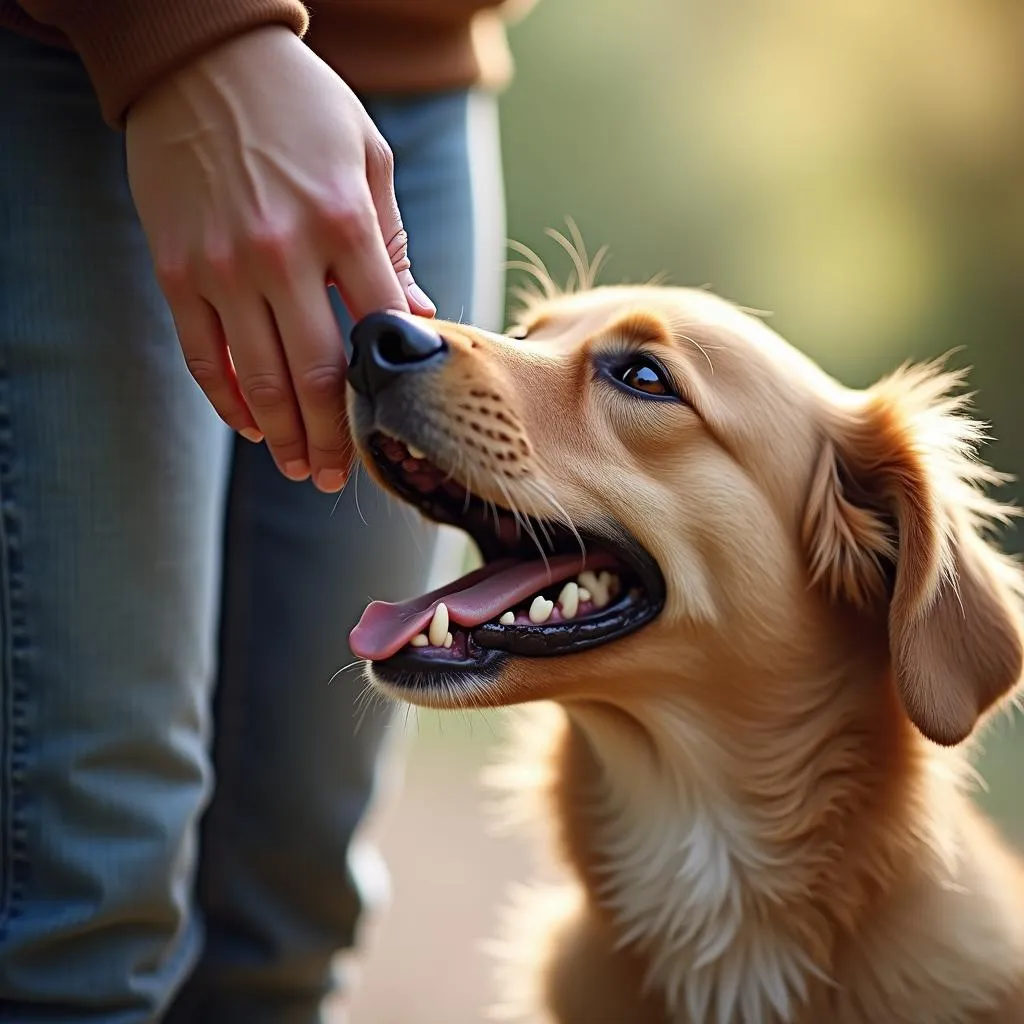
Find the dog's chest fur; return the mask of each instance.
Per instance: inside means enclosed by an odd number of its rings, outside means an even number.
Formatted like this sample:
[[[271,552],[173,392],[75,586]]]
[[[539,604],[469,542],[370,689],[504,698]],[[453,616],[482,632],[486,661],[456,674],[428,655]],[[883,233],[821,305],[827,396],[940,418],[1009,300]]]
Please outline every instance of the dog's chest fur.
[[[744,816],[714,785],[713,753],[701,733],[671,708],[653,707],[645,726],[659,749],[645,758],[631,736],[600,715],[583,717],[580,725],[592,750],[598,749],[604,765],[576,810],[587,822],[593,860],[588,866],[599,901],[613,919],[618,945],[640,951],[646,965],[646,984],[664,994],[672,1020],[684,1024],[726,1024],[733,1021],[787,1022],[806,999],[810,980],[823,978],[805,949],[778,922],[778,907],[788,902],[789,879],[784,865],[754,837]]]
[[[826,848],[780,832],[827,784],[820,776],[813,789],[796,777],[782,783],[786,801],[774,819],[738,805],[722,781],[720,753],[704,728],[670,702],[647,707],[641,728],[605,711],[576,711],[525,731],[534,754],[548,744],[550,756],[518,764],[491,779],[527,803],[502,805],[505,812],[537,821],[536,797],[555,801],[544,818],[560,823],[559,847],[601,914],[606,953],[639,966],[637,999],[666,1011],[638,1011],[633,1024],[657,1020],[658,1024],[867,1024],[989,1024],[1004,1019],[991,1014],[1020,970],[1015,948],[1024,956],[1024,920],[1016,920],[1012,900],[1001,912],[975,902],[981,897],[966,861],[958,868],[957,830],[945,827],[960,815],[929,816],[937,830],[917,835],[911,861],[916,883],[903,877],[895,888],[904,898],[884,897],[869,926],[855,923],[842,906],[862,899],[865,891],[894,869],[874,855],[859,876],[844,866],[879,844],[857,824],[858,837]],[[543,889],[522,892],[508,922],[520,955],[498,954],[521,982],[527,962],[543,955],[570,920],[591,914],[579,898]],[[941,772],[917,794],[923,807],[948,803],[949,778]],[[818,878],[825,877],[827,916],[813,910],[811,865],[816,861]],[[547,999],[538,991],[510,996],[511,1002],[543,1004]],[[845,789],[832,796],[834,803],[852,798]],[[828,813],[829,802],[817,801],[817,812]],[[589,978],[601,965],[579,968]],[[830,757],[849,758],[840,748]]]

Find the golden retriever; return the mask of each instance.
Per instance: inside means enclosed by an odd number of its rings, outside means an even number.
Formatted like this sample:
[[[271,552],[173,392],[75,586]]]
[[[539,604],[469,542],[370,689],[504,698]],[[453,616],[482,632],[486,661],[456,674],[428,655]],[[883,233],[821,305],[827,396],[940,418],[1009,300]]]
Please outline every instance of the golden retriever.
[[[358,452],[376,481],[433,519],[465,528],[480,548],[485,567],[433,593],[398,604],[372,603],[351,635],[373,685],[395,699],[438,708],[476,708],[546,702],[552,713],[526,727],[512,784],[541,798],[531,806],[548,820],[571,886],[522,897],[506,935],[505,1008],[525,1020],[580,1024],[1005,1024],[1024,1021],[1024,867],[971,804],[965,745],[982,720],[1012,699],[1022,672],[1021,573],[986,540],[984,528],[1006,511],[982,493],[997,475],[973,458],[982,433],[957,396],[960,379],[933,366],[904,369],[863,392],[840,386],[759,320],[705,291],[652,287],[600,287],[533,303],[510,335],[385,313],[371,315],[354,330],[348,408]]]

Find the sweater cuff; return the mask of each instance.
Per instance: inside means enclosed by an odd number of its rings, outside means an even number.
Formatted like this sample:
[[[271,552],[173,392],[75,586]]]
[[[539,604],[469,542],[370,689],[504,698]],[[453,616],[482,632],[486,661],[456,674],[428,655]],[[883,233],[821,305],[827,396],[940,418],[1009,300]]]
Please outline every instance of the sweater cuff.
[[[272,24],[282,24],[302,37],[308,26],[308,13],[301,0],[93,0],[21,0],[23,6],[36,20],[60,29],[80,56],[97,92],[105,120],[113,127],[122,128],[129,108],[150,86],[216,45],[250,30]]]

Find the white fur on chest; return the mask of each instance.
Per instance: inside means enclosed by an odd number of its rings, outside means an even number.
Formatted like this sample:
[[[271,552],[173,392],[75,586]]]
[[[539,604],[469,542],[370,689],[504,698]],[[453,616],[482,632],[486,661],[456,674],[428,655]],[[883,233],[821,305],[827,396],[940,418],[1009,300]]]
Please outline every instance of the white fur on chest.
[[[716,785],[714,765],[717,755],[700,729],[693,727],[675,706],[650,704],[640,722],[654,741],[649,750],[602,715],[585,713],[575,718],[605,770],[598,795],[586,810],[595,830],[597,859],[603,882],[599,896],[619,924],[618,942],[641,950],[648,962],[647,986],[664,993],[673,1020],[681,1024],[768,1024],[793,1020],[806,996],[808,980],[817,972],[807,956],[758,909],[782,902],[786,887],[786,867],[759,844],[749,825]]]

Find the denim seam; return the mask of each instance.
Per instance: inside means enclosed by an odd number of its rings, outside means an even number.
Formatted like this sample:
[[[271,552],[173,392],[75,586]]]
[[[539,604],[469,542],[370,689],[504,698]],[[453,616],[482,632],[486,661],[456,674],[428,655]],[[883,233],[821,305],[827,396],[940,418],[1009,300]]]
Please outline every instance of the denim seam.
[[[28,689],[24,671],[28,655],[24,587],[21,523],[14,496],[14,451],[10,404],[10,382],[6,372],[0,370],[0,660],[0,698],[0,806],[0,939],[4,936],[10,921],[18,915],[26,886],[29,866],[27,826],[25,810],[27,800],[26,779],[29,742],[28,715]]]

